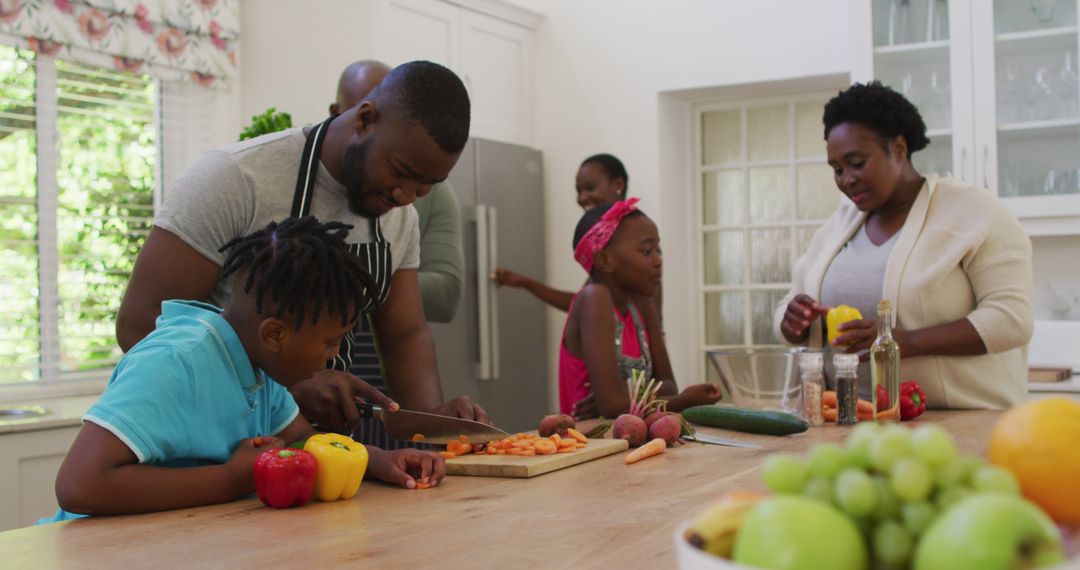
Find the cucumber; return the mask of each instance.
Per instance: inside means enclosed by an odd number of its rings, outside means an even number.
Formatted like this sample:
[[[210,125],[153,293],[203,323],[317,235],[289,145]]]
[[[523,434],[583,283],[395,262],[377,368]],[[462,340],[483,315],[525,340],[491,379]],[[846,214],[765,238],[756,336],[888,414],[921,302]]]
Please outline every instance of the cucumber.
[[[809,426],[807,422],[791,414],[785,412],[707,405],[690,407],[681,412],[684,418],[689,422],[705,426],[721,428],[744,432],[774,435],[787,435],[806,431]]]

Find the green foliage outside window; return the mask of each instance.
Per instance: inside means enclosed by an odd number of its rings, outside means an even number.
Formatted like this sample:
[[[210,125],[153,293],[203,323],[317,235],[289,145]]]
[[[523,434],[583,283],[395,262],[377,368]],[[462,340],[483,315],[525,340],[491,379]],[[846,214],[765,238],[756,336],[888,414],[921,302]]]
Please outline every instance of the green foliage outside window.
[[[53,284],[39,284],[39,235],[50,229],[38,227],[36,164],[34,61],[33,53],[0,47],[0,275],[0,383],[38,379],[43,366],[55,365],[61,373],[108,368],[122,355],[115,341],[115,317],[135,259],[152,224],[158,153],[155,113],[156,82],[151,79],[57,60],[56,128],[57,138],[56,171],[58,207],[56,211],[58,322],[41,324],[40,297],[42,288]],[[59,353],[43,340],[41,329],[58,331]],[[14,117],[32,117],[19,123]]]

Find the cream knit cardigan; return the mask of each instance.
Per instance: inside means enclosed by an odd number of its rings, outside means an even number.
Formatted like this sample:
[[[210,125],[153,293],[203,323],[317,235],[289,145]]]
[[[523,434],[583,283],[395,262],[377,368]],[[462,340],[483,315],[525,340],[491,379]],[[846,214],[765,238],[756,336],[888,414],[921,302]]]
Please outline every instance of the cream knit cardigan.
[[[901,359],[901,381],[917,380],[926,394],[930,408],[1004,408],[1027,399],[1027,346],[1033,331],[1031,243],[1017,219],[990,192],[972,187],[952,179],[941,179],[929,174],[915,201],[888,259],[884,277],[882,298],[892,300],[894,327],[912,330],[968,318],[983,340],[989,353],[981,356],[933,356]],[[806,253],[795,263],[792,289],[774,312],[774,333],[783,341],[779,326],[790,300],[800,292],[819,300],[823,277],[832,260],[865,221],[867,214],[859,211],[849,200],[844,200],[835,213],[814,233]],[[807,346],[822,347],[824,330],[817,319],[811,326]]]

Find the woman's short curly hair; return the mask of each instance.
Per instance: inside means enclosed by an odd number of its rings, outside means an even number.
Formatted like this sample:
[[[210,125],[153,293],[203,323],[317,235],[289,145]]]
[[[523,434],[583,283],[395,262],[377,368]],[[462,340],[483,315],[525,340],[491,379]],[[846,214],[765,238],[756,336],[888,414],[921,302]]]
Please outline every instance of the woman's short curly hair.
[[[924,149],[930,142],[926,134],[927,127],[917,108],[901,94],[875,80],[867,84],[856,83],[834,97],[825,105],[823,117],[825,140],[837,125],[848,122],[860,124],[877,132],[882,138],[885,144],[898,136],[903,136],[907,144],[909,160],[912,153]]]

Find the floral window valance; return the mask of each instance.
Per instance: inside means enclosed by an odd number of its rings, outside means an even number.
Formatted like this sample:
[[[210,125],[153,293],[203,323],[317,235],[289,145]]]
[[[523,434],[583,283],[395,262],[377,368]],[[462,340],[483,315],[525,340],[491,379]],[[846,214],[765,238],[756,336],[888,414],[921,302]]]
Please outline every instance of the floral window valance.
[[[239,13],[237,0],[0,0],[0,43],[30,49],[38,53],[94,65],[147,74],[166,80],[191,82],[210,87],[224,87],[237,71],[237,49],[239,42]]]

